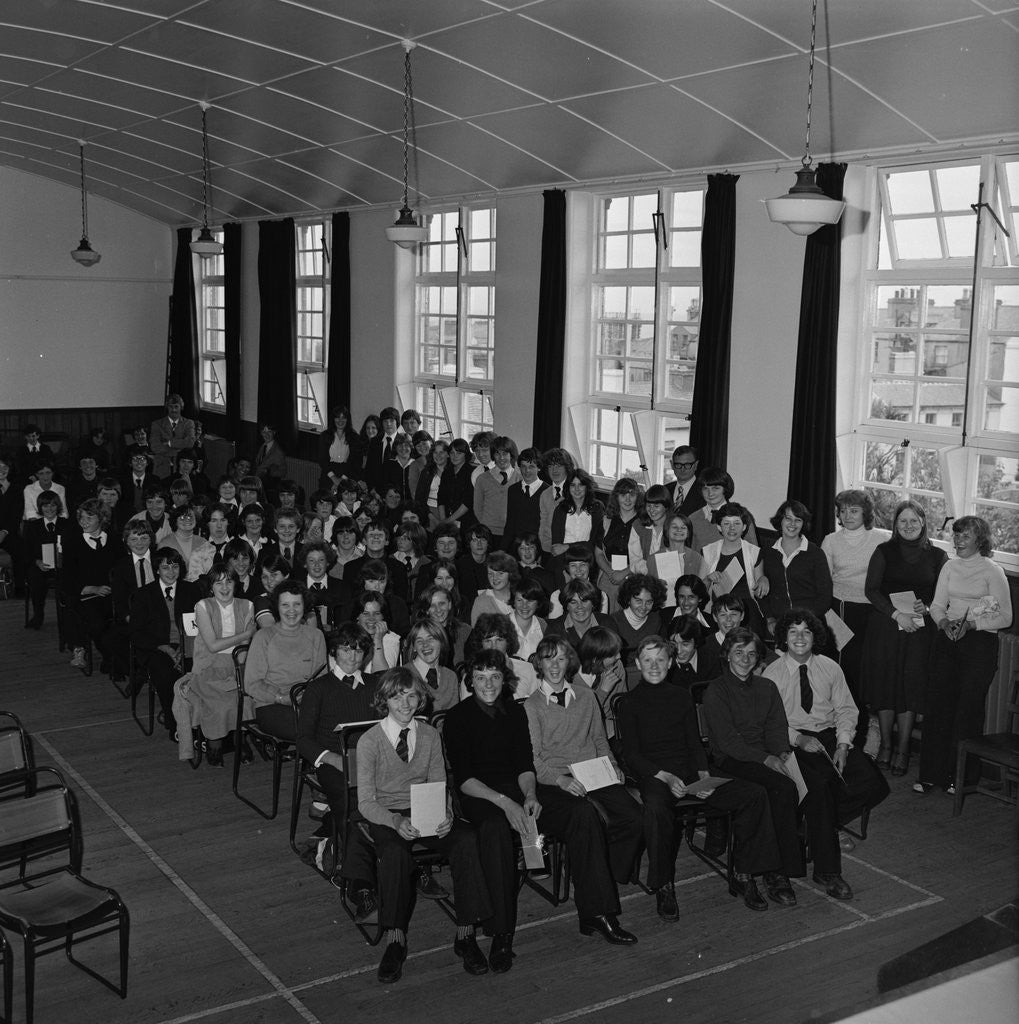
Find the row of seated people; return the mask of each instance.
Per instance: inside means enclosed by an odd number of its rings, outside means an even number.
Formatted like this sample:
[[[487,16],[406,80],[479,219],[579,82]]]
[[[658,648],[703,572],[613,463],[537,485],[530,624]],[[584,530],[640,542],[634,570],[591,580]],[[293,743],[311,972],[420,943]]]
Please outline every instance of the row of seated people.
[[[275,632],[257,631],[246,662],[245,685],[261,727],[297,742],[302,758],[315,767],[333,815],[341,816],[349,780],[343,779],[336,726],[382,718],[358,743],[357,802],[367,830],[349,829],[340,873],[362,921],[375,912],[387,938],[378,979],[391,984],[402,975],[413,898],[410,850],[415,841],[438,849],[450,859],[457,916],[456,951],[471,975],[512,968],[517,894],[517,856],[512,833],[526,836],[532,827],[567,844],[580,930],[622,946],[638,940],[620,924],[618,887],[631,881],[642,842],[649,853],[647,882],[663,920],[679,920],[674,881],[680,830],[674,814],[677,802],[695,795],[716,811],[733,816],[736,893],[752,911],[768,909],[757,878],[774,904],[791,907],[797,900],[789,880],[807,872],[799,833],[800,801],[795,779],[802,773],[807,792],[802,808],[814,864],[814,880],[831,898],[850,899],[853,891],[842,877],[837,828],[881,801],[889,790],[879,771],[851,745],[857,711],[837,664],[819,653],[828,631],[808,610],[793,611],[780,622],[781,654],[761,676],[755,673],[764,648],[755,633],[737,626],[723,639],[722,666],[703,697],[712,764],[702,743],[690,687],[681,670],[684,638],[700,627],[692,618],[676,631],[677,644],[663,636],[645,636],[635,652],[639,681],[618,701],[619,743],[611,743],[598,690],[611,665],[587,665],[563,635],[546,634],[529,660],[537,685],[525,695],[504,638],[495,633],[474,638],[459,680],[433,679],[425,661],[436,640],[417,634],[405,666],[372,672],[376,650],[373,636],[357,622],[341,623],[329,637],[327,671],[312,670],[295,726],[289,704],[298,635],[308,633],[302,666],[322,658],[321,640],[302,618],[303,587],[288,581],[275,591],[280,616]],[[421,837],[409,819],[411,784],[446,781],[451,795],[447,817],[434,837]],[[575,776],[571,764],[607,757],[616,782],[588,792]],[[445,710],[442,737],[417,716]],[[493,937],[487,958],[476,943],[475,926]]]

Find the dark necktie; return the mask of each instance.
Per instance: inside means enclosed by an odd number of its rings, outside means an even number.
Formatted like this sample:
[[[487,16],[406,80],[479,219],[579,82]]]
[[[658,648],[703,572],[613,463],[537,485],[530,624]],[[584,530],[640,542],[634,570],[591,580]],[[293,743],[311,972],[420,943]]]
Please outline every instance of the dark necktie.
[[[555,501],[560,501],[562,495],[560,486],[555,486],[554,497]]]
[[[139,478],[135,478],[135,479],[134,483],[136,488],[141,488],[143,485],[143,480]]]
[[[323,583],[319,582],[313,585],[312,589],[316,591],[323,591],[325,588]]]
[[[350,675],[344,675],[341,680],[342,683],[350,687],[354,687],[355,680],[354,676]]]
[[[410,571],[412,567],[412,556],[408,554],[404,556],[405,565],[408,571]]]
[[[391,458],[392,442],[391,438],[388,435],[385,440],[384,457],[383,456],[384,461],[385,461]]]
[[[691,663],[683,663],[678,666],[679,671],[681,676],[688,677],[692,677],[695,673]]]
[[[138,587],[144,587],[145,583],[144,559],[140,559],[137,563],[138,577]]]
[[[97,536],[93,538],[92,537],[95,548],[95,550],[99,550],[103,547],[102,538],[101,536]]]
[[[165,596],[167,601],[173,601],[172,587],[165,587]]]
[[[400,730],[398,741],[396,747],[396,755],[404,762],[408,762],[409,758],[409,749],[407,737],[409,732],[409,728],[404,728]]]
[[[554,700],[561,706],[565,708],[567,692],[564,687],[563,689],[557,692],[553,692],[551,695]]]
[[[529,485],[524,484],[523,488],[524,492],[526,498],[530,498],[531,494]]]
[[[46,523],[46,528],[49,535],[56,535],[56,524],[52,522],[47,524]]]
[[[284,548],[282,553],[284,558],[285,558],[289,561],[293,560],[292,559],[292,552],[290,547]]]
[[[433,690],[437,690],[438,686],[438,681],[437,670],[434,668],[429,668],[426,674],[426,684]]]
[[[803,711],[808,714],[812,711],[813,697],[809,679],[808,670],[807,665],[799,665],[800,694],[800,701]]]
[[[505,471],[501,471],[500,473],[502,486],[506,484],[508,479],[508,475]]]

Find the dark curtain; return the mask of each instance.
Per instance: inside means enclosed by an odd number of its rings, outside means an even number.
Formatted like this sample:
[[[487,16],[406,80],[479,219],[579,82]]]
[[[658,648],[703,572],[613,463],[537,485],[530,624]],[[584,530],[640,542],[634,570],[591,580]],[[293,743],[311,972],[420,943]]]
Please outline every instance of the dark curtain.
[[[351,372],[351,341],[350,224],[349,214],[345,212],[333,213],[332,228],[330,295],[330,312],[327,359],[327,408],[322,410],[323,417],[327,425],[331,423],[331,409],[335,406],[351,406],[350,376]]]
[[[835,408],[836,392],[837,340],[839,304],[841,223],[821,227],[807,238],[804,261],[791,437],[788,496],[802,501],[814,515],[809,539],[819,542],[833,527],[833,506],[836,484]],[[825,194],[833,198],[842,198],[846,164],[820,164],[816,179]]]
[[[240,437],[241,403],[241,324],[242,250],[242,224],[231,223],[224,225],[225,326],[226,398],[226,437],[236,439]]]
[[[546,190],[544,194],[544,212],[541,254],[536,367],[532,444],[541,450],[559,446],[561,441],[563,371],[564,367],[566,299],[566,199],[563,190]]]
[[[702,304],[691,418],[690,444],[697,449],[701,466],[726,466],[727,452],[732,309],[733,301],[736,233],[736,185],[739,175],[715,174],[708,177],[701,248],[702,268]]]
[[[197,316],[192,252],[189,247],[192,239],[192,228],[182,228],[177,231],[177,246],[171,303],[170,322],[168,393],[177,393],[182,397],[189,415],[193,415],[198,411],[199,391],[198,365],[199,361]]]
[[[279,442],[285,451],[296,452],[298,436],[296,399],[296,310],[295,227],[292,217],[279,221],[259,221],[258,279],[260,303],[258,391],[257,414],[259,423],[269,422],[277,426]]]

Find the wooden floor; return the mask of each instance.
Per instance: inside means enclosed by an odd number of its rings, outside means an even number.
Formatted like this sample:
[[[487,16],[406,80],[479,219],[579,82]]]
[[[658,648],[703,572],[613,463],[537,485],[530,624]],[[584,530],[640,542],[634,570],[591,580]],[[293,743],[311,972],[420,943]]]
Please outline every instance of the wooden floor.
[[[638,946],[620,951],[579,935],[571,903],[555,911],[528,890],[522,896],[515,968],[505,976],[466,976],[453,954],[450,922],[433,907],[419,904],[410,933],[410,955],[402,981],[385,989],[374,979],[379,951],[364,944],[341,910],[335,890],[293,856],[287,844],[287,798],[279,819],[266,823],[231,795],[229,768],[190,770],[163,736],[145,738],[130,717],[129,706],[103,675],[86,678],[58,654],[52,616],[40,633],[23,630],[21,601],[0,602],[0,708],[16,711],[34,737],[38,762],[57,765],[79,794],[85,828],[85,874],[120,891],[132,917],[129,997],[123,1002],[56,955],[43,960],[38,971],[36,1019],[40,1024],[184,1024],[289,1024],[299,1022],[483,1022],[494,1024],[648,1022],[788,1024],[846,1011],[877,994],[876,977],[881,964],[1010,901],[1019,891],[1019,861],[1008,808],[984,797],[969,797],[963,817],[953,819],[948,796],[918,797],[908,790],[913,777],[892,780],[893,794],[873,815],[870,838],[845,858],[844,873],[857,894],[850,904],[828,900],[810,883],[797,881],[798,907],[751,914],[686,852],[679,859],[681,922],[668,926],[655,917],[654,900],[633,887],[623,891],[623,923],[640,937]],[[110,973],[116,968],[115,942],[103,939],[81,951],[88,962]],[[269,766],[260,762],[243,770],[248,785],[268,793]],[[19,947],[15,946],[15,1021],[23,1020]]]

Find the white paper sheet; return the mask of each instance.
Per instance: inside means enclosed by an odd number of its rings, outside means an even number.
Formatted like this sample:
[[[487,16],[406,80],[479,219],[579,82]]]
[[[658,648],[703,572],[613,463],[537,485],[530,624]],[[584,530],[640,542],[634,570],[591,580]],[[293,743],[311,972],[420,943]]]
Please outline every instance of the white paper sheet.
[[[793,780],[796,785],[798,793],[798,802],[802,803],[807,793],[807,787],[802,775],[795,753],[791,753],[790,755],[783,763],[785,773]]]
[[[830,608],[825,615],[825,621],[831,631],[837,650],[841,651],[853,638],[855,634],[847,625],[841,617]]]
[[[683,574],[683,566],[679,552],[670,550],[652,555],[654,574],[666,584],[666,595],[665,607],[675,606],[676,602],[674,593],[676,580]]]
[[[615,554],[611,556],[611,567],[613,571],[617,571],[626,570],[628,567],[628,556],[625,554]]]
[[[446,795],[446,782],[417,783],[411,785],[411,824],[423,836],[433,836],[437,834],[438,826],[447,818]]]
[[[906,614],[911,616],[914,624],[920,629],[924,623],[923,617],[915,615],[914,610],[914,604],[918,599],[914,591],[892,593],[888,596],[896,611]],[[901,624],[898,629],[902,631]]]
[[[571,764],[570,768],[573,775],[584,787],[588,792],[614,785],[619,785],[619,779],[608,756],[603,756]]]

